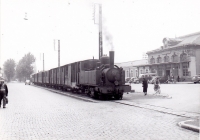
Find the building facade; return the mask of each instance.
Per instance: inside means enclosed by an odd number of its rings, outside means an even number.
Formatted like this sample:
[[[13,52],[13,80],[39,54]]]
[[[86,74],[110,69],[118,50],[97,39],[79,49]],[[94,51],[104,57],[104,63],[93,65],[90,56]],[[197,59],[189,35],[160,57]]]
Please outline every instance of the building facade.
[[[147,52],[148,58],[148,64],[144,65],[141,65],[137,67],[138,71],[143,71],[143,72],[147,69],[149,69],[149,72],[155,73],[159,76],[164,76],[168,77],[169,76],[174,76],[176,79],[179,75],[179,78],[190,79],[192,75],[200,74],[200,32],[195,33],[191,34],[184,36],[183,36],[176,38],[164,38],[163,41],[163,46],[162,46],[158,49]]]
[[[130,61],[128,62],[116,63],[117,66],[122,67],[125,72],[125,77],[138,77],[141,72],[144,72],[139,69],[139,71],[137,67],[139,65],[143,65],[148,64],[148,59],[141,59],[143,60]],[[148,70],[149,72],[149,69]]]

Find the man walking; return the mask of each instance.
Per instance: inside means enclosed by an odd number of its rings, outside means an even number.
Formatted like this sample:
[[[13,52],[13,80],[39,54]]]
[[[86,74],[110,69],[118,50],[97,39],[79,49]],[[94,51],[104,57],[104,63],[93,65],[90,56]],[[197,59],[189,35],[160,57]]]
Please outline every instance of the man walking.
[[[143,80],[142,85],[144,94],[146,97],[147,93],[148,83],[146,79],[144,77]]]
[[[3,82],[5,81],[0,79],[0,106],[1,108],[1,103],[3,99],[3,108],[6,108],[6,105],[8,101],[7,102],[8,90],[7,85]]]

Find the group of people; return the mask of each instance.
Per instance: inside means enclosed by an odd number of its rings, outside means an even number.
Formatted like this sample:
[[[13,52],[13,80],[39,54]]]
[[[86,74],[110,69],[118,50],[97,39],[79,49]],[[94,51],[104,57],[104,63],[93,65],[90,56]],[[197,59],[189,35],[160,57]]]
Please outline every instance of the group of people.
[[[156,78],[154,82],[154,88],[155,94],[160,94],[161,93],[160,86],[159,78]],[[143,90],[143,92],[145,96],[147,95],[148,83],[148,82],[144,77],[143,80],[142,84]]]
[[[180,77],[178,75],[176,79],[173,75],[169,76],[168,75],[167,81],[164,83],[175,83],[176,85],[176,82],[180,82]],[[182,79],[183,81],[185,80],[183,79]]]
[[[6,104],[8,103],[8,97],[7,99],[8,93],[8,88],[5,82],[3,82],[5,81],[0,79],[0,109],[1,107],[1,103],[3,99],[3,108],[6,108]]]

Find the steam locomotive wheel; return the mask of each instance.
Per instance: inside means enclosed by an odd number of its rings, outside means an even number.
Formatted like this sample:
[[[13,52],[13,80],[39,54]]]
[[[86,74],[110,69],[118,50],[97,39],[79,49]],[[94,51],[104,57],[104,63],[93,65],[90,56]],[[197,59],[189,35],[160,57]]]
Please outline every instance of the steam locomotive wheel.
[[[123,96],[124,95],[116,95],[113,97],[117,100],[122,100]]]
[[[99,97],[98,92],[94,91],[90,91],[90,92],[89,96],[95,99],[98,99]]]

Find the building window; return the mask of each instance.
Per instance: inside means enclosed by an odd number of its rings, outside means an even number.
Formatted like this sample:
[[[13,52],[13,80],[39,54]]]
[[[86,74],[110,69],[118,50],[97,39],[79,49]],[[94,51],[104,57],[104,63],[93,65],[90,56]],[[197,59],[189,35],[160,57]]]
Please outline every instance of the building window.
[[[129,71],[127,71],[127,76],[125,77],[129,77]]]
[[[146,73],[148,73],[148,69],[146,69]]]
[[[169,62],[169,56],[166,55],[164,58],[164,62]]]
[[[178,57],[174,52],[174,55],[172,55],[172,62],[178,62]]]
[[[155,63],[155,58],[154,60],[153,55],[151,59],[150,58],[150,63],[153,64]]]
[[[135,73],[135,77],[138,77],[138,70],[136,68]]]
[[[186,53],[182,53],[180,56],[180,60],[183,61],[187,61],[187,54]]]
[[[130,77],[133,77],[133,70],[131,70],[130,73]]]
[[[142,68],[140,71],[140,74],[142,74]]]
[[[189,76],[189,70],[188,72],[189,64],[187,63],[182,63],[183,72],[183,76]]]
[[[159,56],[157,59],[157,63],[161,63],[162,62],[162,58]]]

